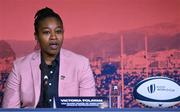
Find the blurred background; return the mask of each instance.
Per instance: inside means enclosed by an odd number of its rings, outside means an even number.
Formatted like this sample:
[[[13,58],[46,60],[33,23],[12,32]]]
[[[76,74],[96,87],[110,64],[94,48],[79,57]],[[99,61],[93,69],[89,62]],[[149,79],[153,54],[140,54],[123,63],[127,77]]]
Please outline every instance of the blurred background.
[[[31,0],[27,1],[23,0],[0,0],[0,104],[1,106],[4,89],[4,84],[11,70],[13,60],[26,55],[36,50],[36,42],[34,38],[34,16],[37,11],[42,8],[47,7],[51,8],[61,16],[64,22],[65,32],[65,39],[63,47],[72,51],[83,55],[89,58],[96,83],[96,96],[106,96],[111,98],[111,107],[114,108],[148,108],[147,107],[139,103],[133,98],[132,93],[134,85],[145,78],[152,76],[165,76],[171,78],[180,84],[180,6],[180,0]],[[179,108],[180,104],[172,107],[173,108]]]

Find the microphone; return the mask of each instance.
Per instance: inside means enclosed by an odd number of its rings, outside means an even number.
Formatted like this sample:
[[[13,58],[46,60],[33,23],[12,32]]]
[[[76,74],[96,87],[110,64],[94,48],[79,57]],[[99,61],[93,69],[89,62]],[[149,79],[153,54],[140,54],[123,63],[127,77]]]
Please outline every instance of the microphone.
[[[46,69],[44,69],[43,64],[39,64],[41,65],[39,67],[42,73],[43,74],[44,74],[41,79],[42,80],[42,84],[43,90],[42,89],[43,99],[43,107],[47,108],[48,107],[50,106],[49,102],[48,89],[48,81],[49,83],[48,79],[49,80],[46,70],[45,72]]]
[[[48,85],[48,76],[46,74],[43,79],[43,82],[44,86]]]
[[[48,76],[46,74],[44,77],[44,80],[48,80]]]
[[[49,80],[47,73],[46,75],[47,70],[46,73],[43,68],[44,68],[42,63],[41,65],[40,63],[39,67],[41,71],[44,75],[43,80],[42,78],[43,82],[43,86],[46,86],[48,83],[48,78]]]

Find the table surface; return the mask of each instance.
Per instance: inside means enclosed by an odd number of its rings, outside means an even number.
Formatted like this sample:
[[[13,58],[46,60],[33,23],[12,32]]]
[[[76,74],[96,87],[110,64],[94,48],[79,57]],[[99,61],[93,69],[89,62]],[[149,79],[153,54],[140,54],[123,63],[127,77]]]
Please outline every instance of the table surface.
[[[0,109],[1,112],[23,112],[21,111],[30,112],[34,111],[39,112],[56,112],[60,111],[61,112],[180,112],[180,108],[173,109],[171,108],[143,108],[145,109],[139,108],[131,108],[119,109],[115,108],[117,109],[113,108],[109,109],[110,108],[106,109],[90,108],[60,108],[56,109],[46,108],[41,108],[36,109]]]

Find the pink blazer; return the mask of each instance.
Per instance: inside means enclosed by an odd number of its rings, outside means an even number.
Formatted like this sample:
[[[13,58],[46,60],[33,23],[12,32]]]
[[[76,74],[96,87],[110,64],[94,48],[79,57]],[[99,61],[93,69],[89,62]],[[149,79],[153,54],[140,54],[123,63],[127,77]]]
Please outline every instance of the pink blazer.
[[[40,63],[40,51],[37,51],[32,53],[27,56],[18,59],[14,62],[12,71],[10,74],[6,83],[6,87],[4,95],[3,104],[2,106],[5,108],[18,108],[22,107],[29,108],[35,108],[39,100],[41,87],[41,72],[39,67]],[[92,72],[89,63],[88,59],[80,55],[73,53],[70,51],[61,48],[60,53],[60,58],[59,79],[59,88],[58,86],[59,91],[58,92],[59,96],[95,96],[95,84]]]

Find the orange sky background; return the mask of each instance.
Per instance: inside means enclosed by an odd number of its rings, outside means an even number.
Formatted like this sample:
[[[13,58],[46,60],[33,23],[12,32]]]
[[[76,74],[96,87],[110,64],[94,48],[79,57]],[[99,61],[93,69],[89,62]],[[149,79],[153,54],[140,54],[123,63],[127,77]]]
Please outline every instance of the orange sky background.
[[[37,10],[46,6],[51,8],[60,14],[64,22],[65,30],[65,38],[69,38],[98,33],[99,32],[107,32],[111,33],[120,31],[121,30],[125,30],[151,25],[158,23],[165,22],[180,22],[180,0],[0,0],[0,39],[9,40],[34,40],[33,31],[34,33],[34,28],[33,24],[34,20],[34,16]]]

